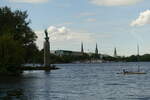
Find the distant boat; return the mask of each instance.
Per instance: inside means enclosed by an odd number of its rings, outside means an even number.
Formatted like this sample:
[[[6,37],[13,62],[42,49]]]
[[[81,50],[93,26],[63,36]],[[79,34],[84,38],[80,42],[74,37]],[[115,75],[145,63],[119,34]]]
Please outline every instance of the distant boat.
[[[146,74],[146,72],[142,72],[140,71],[140,67],[138,63],[138,71],[136,72],[132,71],[128,71],[124,69],[123,70],[121,73],[116,73],[119,74],[123,74],[127,75],[132,74]],[[139,45],[137,45],[137,62],[139,62]]]
[[[124,71],[126,72],[116,73],[119,74],[123,74],[127,75],[134,74],[146,74],[146,72],[136,72],[128,71]]]

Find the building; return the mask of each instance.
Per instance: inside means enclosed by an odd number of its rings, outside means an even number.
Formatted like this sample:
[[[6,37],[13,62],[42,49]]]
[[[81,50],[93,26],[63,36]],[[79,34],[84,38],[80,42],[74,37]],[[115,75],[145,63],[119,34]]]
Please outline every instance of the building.
[[[81,53],[84,53],[83,45],[83,41],[81,44]]]
[[[64,50],[56,50],[52,53],[58,56],[82,56],[84,54],[81,52],[74,51]]]
[[[114,57],[117,57],[117,51],[115,47],[114,50]]]
[[[96,42],[95,54],[98,55],[98,49],[97,44]]]

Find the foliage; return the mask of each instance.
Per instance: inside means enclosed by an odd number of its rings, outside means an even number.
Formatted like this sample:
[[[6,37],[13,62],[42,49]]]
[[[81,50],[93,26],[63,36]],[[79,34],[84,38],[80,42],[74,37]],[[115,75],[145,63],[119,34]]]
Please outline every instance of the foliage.
[[[26,11],[22,11],[18,10],[13,11],[9,8],[7,7],[4,7],[0,8],[0,57],[1,55],[0,62],[0,70],[1,72],[5,72],[9,71],[13,73],[14,71],[14,74],[17,70],[16,66],[17,67],[20,67],[21,65],[21,64],[33,61],[34,60],[32,60],[39,51],[38,50],[34,42],[36,39],[37,38],[35,34],[29,26],[30,22],[30,20],[28,20],[28,16]]]
[[[140,59],[139,57],[140,61],[150,61],[150,54],[145,54],[142,56],[140,56]]]
[[[20,67],[20,66],[24,61],[23,57],[24,55],[24,50],[18,41],[13,40],[13,38],[12,37],[8,35],[3,35],[5,36],[1,36],[0,39],[0,73],[18,73],[19,70],[15,69],[19,67]]]
[[[34,42],[36,39],[37,38],[35,34],[29,26],[30,22],[30,20],[27,20],[28,16],[26,11],[22,11],[18,10],[12,11],[10,8],[6,7],[2,7],[4,8],[0,8],[0,36],[5,35],[11,35],[11,36],[15,41],[19,41],[19,43],[23,46],[25,50],[25,54],[24,58],[26,62],[30,61],[34,55],[32,54],[36,54],[32,52],[36,51],[35,52],[37,51],[37,48]],[[30,57],[29,55],[30,53]]]
[[[35,41],[36,37],[35,33],[32,30],[29,26],[30,21],[27,21],[27,18],[28,16],[26,11],[23,12],[19,10],[13,11],[15,12],[11,11],[11,9],[7,7],[3,7],[5,8],[0,8],[0,35],[11,34],[11,36],[12,36],[14,40],[16,40],[20,41],[21,44],[27,46],[31,44]]]

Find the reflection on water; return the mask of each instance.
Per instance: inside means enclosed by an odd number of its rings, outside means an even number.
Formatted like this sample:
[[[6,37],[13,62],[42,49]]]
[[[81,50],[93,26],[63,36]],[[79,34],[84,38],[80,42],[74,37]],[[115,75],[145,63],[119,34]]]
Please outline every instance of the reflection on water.
[[[135,63],[104,63],[100,64],[62,64],[56,65],[62,69],[51,71],[52,72],[36,71],[24,72],[22,76],[18,77],[0,77],[0,100],[5,100],[7,99],[2,97],[6,97],[10,99],[6,100],[62,100],[150,100],[150,87],[149,83],[150,83],[149,73],[145,75],[123,75],[115,74],[119,72],[124,68],[131,70],[137,70],[137,64]],[[141,71],[142,70],[149,72],[150,70],[150,63],[140,63],[141,67]]]

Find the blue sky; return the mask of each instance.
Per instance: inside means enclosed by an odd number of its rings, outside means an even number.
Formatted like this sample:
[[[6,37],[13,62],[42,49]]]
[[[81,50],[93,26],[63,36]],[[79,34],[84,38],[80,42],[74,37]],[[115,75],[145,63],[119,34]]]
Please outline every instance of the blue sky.
[[[51,50],[61,49],[70,50],[74,50],[79,51],[81,42],[83,42],[85,51],[90,52],[94,52],[96,43],[98,44],[99,52],[112,55],[115,46],[119,55],[123,55],[128,56],[126,55],[136,54],[137,44],[139,44],[140,48],[140,54],[150,53],[150,13],[149,8],[150,0],[1,0],[0,5],[1,7],[8,6],[12,8],[13,10],[18,9],[23,10],[27,10],[29,15],[29,20],[30,18],[32,22],[30,25],[35,32],[38,36],[37,42],[36,42],[40,49],[43,47],[44,36],[44,29],[48,28],[50,38],[51,46]]]

